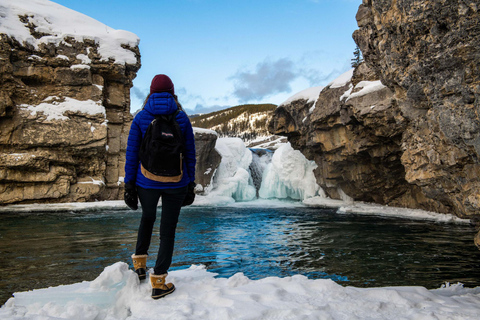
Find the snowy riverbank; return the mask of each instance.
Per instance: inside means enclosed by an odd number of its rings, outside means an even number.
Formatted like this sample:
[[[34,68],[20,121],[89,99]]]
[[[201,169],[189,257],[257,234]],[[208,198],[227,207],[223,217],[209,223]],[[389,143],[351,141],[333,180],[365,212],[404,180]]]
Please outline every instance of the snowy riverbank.
[[[210,195],[206,196],[201,196],[197,195],[193,206],[208,207],[300,207],[304,206],[337,209],[337,214],[345,214],[368,215],[430,221],[434,222],[457,223],[462,223],[466,224],[470,223],[470,219],[461,219],[452,214],[443,214],[417,209],[412,209],[386,206],[370,203],[337,200],[320,197],[316,197],[308,198],[303,201],[296,201],[277,199],[258,199],[250,201],[236,202],[230,197]],[[130,210],[123,201],[105,201],[70,203],[48,204],[29,204],[11,205],[0,207],[0,214],[11,213],[21,213],[64,212],[97,211],[113,209],[118,210]]]
[[[82,320],[119,319],[223,319],[424,319],[477,319],[480,314],[480,288],[464,288],[460,285],[447,285],[435,290],[428,290],[422,287],[401,287],[367,288],[343,287],[330,280],[312,280],[300,275],[284,278],[270,277],[259,280],[250,280],[240,272],[229,278],[215,278],[215,274],[207,271],[203,266],[191,266],[190,268],[171,272],[167,279],[175,283],[177,289],[173,294],[159,300],[150,299],[150,287],[147,281],[140,283],[126,263],[119,262],[106,268],[95,281],[18,293],[0,309],[0,318],[12,320],[21,319],[33,320],[74,319]]]

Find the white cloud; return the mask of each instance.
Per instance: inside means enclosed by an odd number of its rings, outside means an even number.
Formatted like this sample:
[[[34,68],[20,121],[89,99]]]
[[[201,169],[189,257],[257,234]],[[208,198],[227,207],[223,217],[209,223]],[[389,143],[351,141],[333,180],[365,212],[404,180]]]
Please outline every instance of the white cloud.
[[[319,71],[319,67],[314,58],[315,56],[319,61],[321,52],[315,52],[313,53],[307,53],[296,61],[286,58],[282,58],[275,61],[268,59],[262,62],[258,63],[253,71],[248,71],[240,70],[230,78],[234,81],[234,90],[233,94],[239,101],[243,103],[251,101],[262,101],[275,95],[284,93],[289,94],[293,94],[292,89],[297,90],[294,84],[301,80],[302,84],[306,81],[306,86],[299,90],[326,84],[343,72],[340,70],[332,69],[327,73]]]
[[[236,96],[240,101],[245,102],[253,100],[260,100],[273,94],[291,91],[290,83],[298,77],[294,63],[285,57],[276,61],[269,61],[268,59],[262,62],[258,63],[254,71],[238,71],[235,75],[231,77],[235,82],[234,96]]]

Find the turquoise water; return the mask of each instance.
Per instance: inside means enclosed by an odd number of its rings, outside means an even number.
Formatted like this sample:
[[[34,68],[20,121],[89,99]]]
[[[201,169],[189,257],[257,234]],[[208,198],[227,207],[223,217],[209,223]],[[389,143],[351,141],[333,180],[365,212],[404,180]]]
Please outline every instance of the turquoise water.
[[[329,278],[340,284],[361,287],[425,285],[428,289],[440,287],[445,282],[455,283],[460,282],[469,287],[480,286],[480,252],[473,244],[474,228],[467,225],[447,224],[353,215],[336,215],[335,210],[311,208],[183,208],[177,231],[176,245],[172,270],[186,268],[193,264],[204,264],[209,271],[218,273],[220,277],[229,277],[240,271],[253,280],[271,276],[283,277],[301,273],[312,279]],[[118,261],[131,262],[130,256],[134,250],[140,213],[120,210],[106,210],[102,212],[22,214],[4,214],[0,216],[0,281],[1,303],[5,302],[13,292],[92,280],[98,276],[104,268]],[[158,245],[158,224],[157,220],[148,266],[153,267]]]

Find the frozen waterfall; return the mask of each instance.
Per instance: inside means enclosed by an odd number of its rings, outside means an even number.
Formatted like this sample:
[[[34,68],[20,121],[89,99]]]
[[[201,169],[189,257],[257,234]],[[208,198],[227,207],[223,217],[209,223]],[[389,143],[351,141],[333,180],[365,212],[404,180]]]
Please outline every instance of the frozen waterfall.
[[[273,155],[273,151],[266,149],[250,149],[252,153],[252,162],[250,163],[249,170],[252,182],[256,189],[256,195],[258,199],[259,193],[263,179],[263,175],[268,165],[271,161]]]
[[[270,198],[301,200],[316,196],[321,188],[317,185],[313,170],[317,167],[315,163],[306,159],[300,151],[293,149],[289,143],[282,144],[275,152],[264,149],[247,149],[240,138],[218,138],[216,148],[222,157],[222,160],[213,179],[213,188],[207,197],[230,202],[237,201],[250,201],[257,198],[272,199]]]
[[[268,165],[263,174],[261,186],[259,192],[260,198],[281,198],[279,199],[289,198],[299,200],[304,200],[308,198],[316,196],[320,188],[316,182],[313,171],[317,166],[315,162],[307,160],[301,152],[292,148],[290,143],[286,143],[276,150],[271,161]]]
[[[216,144],[216,148],[222,158],[221,162],[213,179],[213,189],[210,194],[212,196],[229,197],[236,201],[249,201],[256,198],[256,190],[251,180],[249,171],[249,167],[253,157],[251,151],[245,147],[243,141],[239,138],[218,138]]]

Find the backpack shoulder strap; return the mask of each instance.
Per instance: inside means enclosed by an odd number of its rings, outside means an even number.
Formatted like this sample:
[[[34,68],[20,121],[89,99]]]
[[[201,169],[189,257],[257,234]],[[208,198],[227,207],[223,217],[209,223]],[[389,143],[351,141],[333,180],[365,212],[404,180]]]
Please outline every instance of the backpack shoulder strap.
[[[179,134],[183,141],[183,135],[180,127],[177,121],[176,122],[176,117],[179,113],[180,111],[178,108],[177,110],[173,115],[172,113],[172,118],[175,129],[177,130]]]

